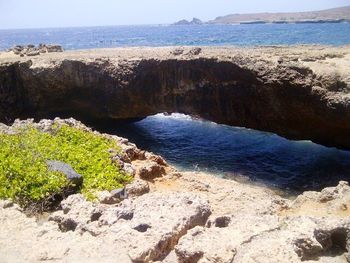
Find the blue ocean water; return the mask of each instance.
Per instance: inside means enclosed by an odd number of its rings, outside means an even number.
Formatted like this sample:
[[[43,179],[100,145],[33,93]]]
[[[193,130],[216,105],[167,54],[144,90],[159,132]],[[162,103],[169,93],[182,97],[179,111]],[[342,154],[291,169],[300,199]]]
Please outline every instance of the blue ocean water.
[[[137,26],[84,27],[78,28],[32,29],[10,30],[0,30],[0,50],[4,50],[18,44],[29,44],[52,43],[61,44],[66,50],[110,47],[137,46],[162,46],[185,45],[207,45],[211,46],[226,45],[254,46],[259,45],[280,45],[303,44],[316,44],[339,45],[350,44],[350,23],[326,23],[322,24],[264,24],[242,25],[211,25],[173,26],[169,25]]]
[[[350,181],[350,151],[344,151],[315,144],[309,141],[290,141],[274,134],[247,129],[220,125],[207,121],[195,119],[179,114],[173,114],[169,116],[158,114],[134,123],[118,125],[111,129],[114,133],[128,138],[140,147],[161,155],[170,163],[181,170],[198,170],[212,173],[229,178],[239,179],[243,176],[250,180],[293,192],[299,192],[312,189],[317,190],[327,186],[337,185],[340,180]]]

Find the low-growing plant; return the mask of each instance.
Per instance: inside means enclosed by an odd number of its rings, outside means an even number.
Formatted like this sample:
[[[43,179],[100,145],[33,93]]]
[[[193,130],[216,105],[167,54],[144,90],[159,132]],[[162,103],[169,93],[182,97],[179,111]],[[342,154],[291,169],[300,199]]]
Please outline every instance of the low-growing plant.
[[[84,179],[81,192],[90,199],[94,197],[96,191],[103,190],[111,190],[121,187],[132,180],[131,176],[127,174],[115,164],[111,161],[110,148],[120,152],[120,149],[115,141],[98,134],[65,125],[58,127],[52,132],[43,132],[31,126],[24,127],[14,134],[0,134],[0,199],[9,198],[17,202],[24,207],[40,202],[67,187],[68,181],[62,173],[50,171],[47,165],[47,160],[55,160],[64,162],[68,164],[78,173],[82,175]]]

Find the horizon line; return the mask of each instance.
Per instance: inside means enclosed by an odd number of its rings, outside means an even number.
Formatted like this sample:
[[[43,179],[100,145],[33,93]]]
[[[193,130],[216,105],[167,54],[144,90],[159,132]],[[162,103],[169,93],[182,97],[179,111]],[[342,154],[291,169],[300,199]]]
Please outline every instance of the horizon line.
[[[6,28],[0,28],[1,31],[18,30],[28,30],[49,29],[66,29],[73,28],[104,27],[113,27],[134,26],[170,26],[177,22],[176,20],[175,22],[167,23],[155,23],[145,24],[143,23],[129,24],[97,25],[77,25],[61,26],[39,27],[22,27],[14,28],[16,27]],[[223,17],[231,15],[235,15],[258,14],[279,14],[298,13],[319,12],[335,9],[342,8],[350,7],[350,5],[346,5],[344,6],[340,6],[324,9],[315,10],[309,11],[305,11],[289,12],[285,11],[277,12],[260,12],[254,13],[250,12],[244,13],[233,13],[220,16],[218,17]],[[213,21],[213,19],[203,22],[204,25],[209,23],[207,22]],[[231,25],[238,25],[236,24],[228,24]],[[214,20],[218,18],[217,16]],[[186,19],[181,19],[184,20],[188,20]],[[195,18],[197,17],[192,17]]]

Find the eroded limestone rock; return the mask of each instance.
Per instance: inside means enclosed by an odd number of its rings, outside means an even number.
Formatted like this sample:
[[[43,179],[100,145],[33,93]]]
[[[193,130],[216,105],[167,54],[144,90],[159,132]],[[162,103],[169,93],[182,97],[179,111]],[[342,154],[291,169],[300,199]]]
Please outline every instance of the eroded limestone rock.
[[[216,226],[215,225],[209,228],[202,228],[198,227],[189,231],[179,242],[175,249],[175,251],[179,259],[179,262],[214,262],[227,263],[232,262],[236,254],[238,248],[243,244],[248,241],[256,235],[279,228],[279,219],[275,216],[255,217],[247,216],[243,218],[240,217],[236,218],[233,216],[232,220],[226,227]]]
[[[52,221],[57,222],[59,226],[62,231],[74,231],[78,228],[82,228],[86,225],[92,222],[96,221],[101,217],[102,213],[101,209],[92,203],[87,201],[82,195],[78,194],[76,195],[72,195],[67,198],[61,202],[62,210],[56,212],[49,216],[49,220]]]
[[[94,120],[143,118],[161,112],[178,112],[198,116],[223,124],[251,128],[276,133],[289,139],[308,140],[327,145],[345,148],[350,148],[349,130],[350,106],[349,47],[326,47],[303,46],[299,47],[267,47],[247,49],[243,48],[216,48],[205,47],[199,48],[185,47],[182,56],[169,53],[175,48],[105,49],[91,51],[67,52],[20,58],[16,55],[6,54],[0,59],[0,87],[3,87],[0,97],[0,121],[10,122],[17,118],[43,118],[59,114]],[[134,155],[128,153],[132,159]]]
[[[113,236],[114,242],[120,245],[122,250],[126,249],[133,262],[147,262],[162,259],[172,250],[182,236],[190,229],[196,226],[205,224],[211,212],[208,203],[197,196],[192,194],[178,193],[169,194],[155,193],[150,193],[132,200],[126,200],[114,207],[101,207],[88,202],[80,195],[74,195],[62,202],[63,211],[57,212],[50,216],[50,220],[57,222],[63,232],[70,231],[84,233],[88,233],[95,237]]]
[[[42,53],[63,52],[63,50],[62,46],[58,45],[53,45],[39,44],[36,48],[35,45],[30,44],[25,46],[19,45],[15,46],[15,47],[8,50],[10,52],[12,51],[14,54],[19,55],[22,57],[26,55],[27,56],[37,56],[41,54]]]
[[[148,182],[140,179],[136,179],[130,184],[126,185],[126,192],[128,197],[133,197],[140,196],[149,192],[150,190],[150,188]]]
[[[153,161],[152,161],[145,163],[145,165],[144,166],[140,168],[139,173],[140,177],[144,179],[154,179],[154,178],[162,176],[165,172],[165,171],[164,167]]]

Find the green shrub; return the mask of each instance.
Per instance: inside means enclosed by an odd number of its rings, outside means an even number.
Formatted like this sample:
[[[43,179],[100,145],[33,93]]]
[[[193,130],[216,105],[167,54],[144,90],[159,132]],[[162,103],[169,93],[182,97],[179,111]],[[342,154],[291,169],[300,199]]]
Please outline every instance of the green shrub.
[[[109,150],[121,151],[115,141],[93,133],[68,126],[67,124],[60,127],[57,126],[55,131],[50,133],[40,131],[30,126],[21,129],[15,134],[0,134],[0,199],[9,198],[14,200],[24,207],[41,201],[56,193],[60,192],[68,183],[64,175],[58,172],[49,171],[46,162],[48,160],[55,160],[64,162],[72,166],[75,171],[83,176],[84,180],[81,192],[89,198],[93,198],[94,194],[97,190],[110,190],[121,187],[131,181],[132,177],[127,174],[111,161]]]

